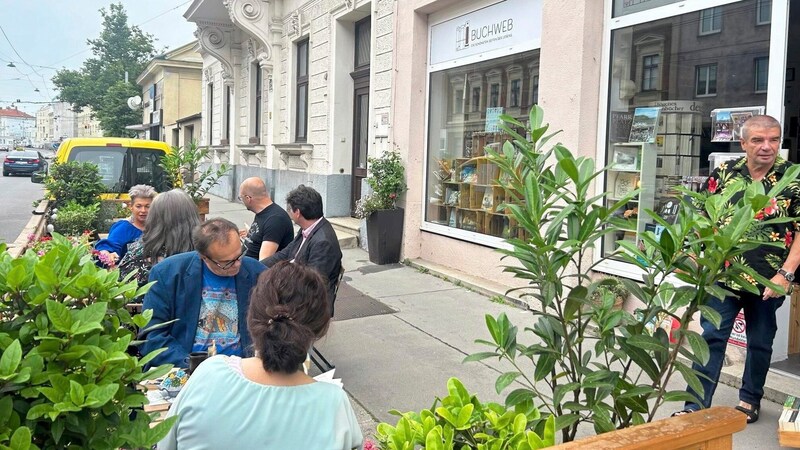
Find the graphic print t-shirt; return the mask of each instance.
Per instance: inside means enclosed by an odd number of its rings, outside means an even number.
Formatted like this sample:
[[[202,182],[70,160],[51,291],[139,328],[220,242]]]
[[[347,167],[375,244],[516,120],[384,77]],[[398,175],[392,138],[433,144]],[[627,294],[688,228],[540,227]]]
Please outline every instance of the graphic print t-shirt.
[[[202,302],[195,339],[192,351],[206,351],[214,340],[218,354],[241,356],[241,350],[238,319],[238,308],[237,295],[234,277],[227,277],[219,276],[204,267],[203,272],[203,286],[201,292]]]

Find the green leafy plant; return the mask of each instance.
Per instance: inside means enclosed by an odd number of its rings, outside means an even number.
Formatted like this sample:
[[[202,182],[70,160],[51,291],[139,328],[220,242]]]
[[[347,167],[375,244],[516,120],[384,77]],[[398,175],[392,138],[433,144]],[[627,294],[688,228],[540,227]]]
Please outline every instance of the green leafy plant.
[[[144,366],[159,352],[154,352],[140,359],[125,352],[134,339],[133,327],[145,327],[152,314],[151,310],[132,317],[125,308],[126,303],[144,294],[150,285],[139,288],[135,281],[120,281],[118,272],[100,269],[92,262],[88,245],[75,245],[61,235],[55,234],[46,253],[40,256],[31,249],[15,260],[5,250],[5,244],[0,244],[0,390],[0,448],[79,449],[149,448],[168,432],[175,420],[169,419],[151,428],[151,417],[140,409],[147,401],[145,395],[135,387],[140,381],[164,375],[171,368],[165,365],[145,371]]]
[[[555,442],[555,423],[553,417],[543,419],[538,409],[529,401],[519,403],[510,409],[496,403],[483,403],[478,400],[477,396],[470,394],[458,378],[449,378],[447,385],[449,395],[435,401],[431,408],[416,412],[401,413],[395,410],[390,413],[401,417],[395,426],[385,423],[378,424],[376,438],[382,450],[401,450],[421,448],[428,450],[506,449],[523,450],[531,450],[553,446]]]
[[[54,222],[55,231],[67,235],[80,235],[85,231],[94,229],[100,209],[100,203],[95,203],[85,206],[73,201],[71,201],[56,211]]]
[[[404,178],[405,170],[398,151],[387,151],[379,158],[368,158],[369,175],[366,180],[373,192],[359,200],[356,205],[355,216],[359,218],[366,218],[375,211],[389,209],[395,209],[398,196],[408,189]]]
[[[195,140],[184,147],[172,147],[172,152],[163,156],[160,165],[165,171],[173,187],[182,189],[191,196],[196,203],[213,187],[219,184],[220,179],[231,171],[230,167],[226,164],[221,164],[216,169],[210,164],[205,170],[200,167],[208,157],[209,148],[199,148]]]
[[[636,317],[623,310],[613,310],[609,302],[595,303],[590,299],[604,280],[592,281],[590,272],[603,258],[592,259],[591,253],[603,237],[625,226],[625,221],[614,217],[639,191],[634,191],[610,205],[606,193],[593,193],[595,183],[605,169],[596,170],[592,159],[575,156],[560,144],[550,145],[555,133],[549,133],[540,107],[533,106],[526,125],[509,116],[501,116],[503,130],[512,137],[499,151],[487,148],[488,159],[501,169],[500,183],[514,199],[503,206],[525,230],[526,239],[507,239],[510,248],[498,250],[519,262],[503,268],[527,284],[514,290],[529,301],[534,325],[525,329],[527,346],[518,340],[519,329],[504,315],[485,317],[491,340],[478,340],[492,350],[471,355],[465,361],[499,358],[514,368],[498,377],[496,387],[498,394],[517,382],[506,398],[506,407],[537,399],[544,417],[554,416],[556,429],[561,431],[563,441],[573,440],[581,423],[592,424],[597,434],[654,420],[657,410],[667,402],[698,401],[684,390],[668,390],[668,382],[678,373],[696,392],[703,392],[697,373],[677,356],[702,365],[710,358],[707,345],[699,334],[685,326],[673,331],[677,342],[672,344],[662,327],[650,333],[645,326],[656,318],[670,316],[687,325],[698,310],[718,327],[721,316],[706,305],[709,294],[720,297],[730,293],[721,283],[733,281],[753,292],[757,288],[746,281],[753,279],[781,293],[782,289],[738,262],[743,253],[764,244],[753,239],[749,230],[756,217],[800,172],[800,166],[793,166],[768,194],[760,183],[729,185],[722,194],[714,195],[685,191],[675,225],[667,223],[651,210],[640,211],[665,228],[658,240],[652,232],[641,233],[639,243],[620,241],[621,249],[609,257],[621,258],[637,266],[643,274],[641,284],[623,278],[622,283],[644,305]],[[738,191],[744,193],[740,202],[728,203]],[[790,218],[775,218],[764,222],[787,222]]]
[[[605,301],[610,301],[615,308],[619,308],[625,300],[630,294],[630,292],[622,281],[618,277],[607,276],[609,277],[604,277],[596,287],[591,297],[592,302],[596,304],[600,304]]]
[[[65,163],[55,163],[51,166],[49,174],[44,183],[49,195],[54,201],[52,206],[60,207],[71,202],[84,206],[88,206],[98,202],[100,194],[106,190],[98,171],[98,167],[94,164],[87,162],[70,161]]]

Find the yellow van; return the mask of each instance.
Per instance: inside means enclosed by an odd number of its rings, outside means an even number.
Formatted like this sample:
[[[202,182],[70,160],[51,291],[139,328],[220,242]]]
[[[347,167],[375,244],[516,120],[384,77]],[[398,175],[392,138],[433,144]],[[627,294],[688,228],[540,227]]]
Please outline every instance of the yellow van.
[[[128,199],[127,193],[133,185],[146,184],[154,187],[159,193],[169,189],[169,178],[160,166],[161,157],[173,151],[166,143],[158,141],[122,138],[101,137],[103,138],[68,138],[61,143],[56,152],[55,160],[58,164],[70,161],[89,162],[96,164],[103,183],[108,187],[102,198],[113,198]],[[34,174],[32,181],[43,182],[44,174]]]

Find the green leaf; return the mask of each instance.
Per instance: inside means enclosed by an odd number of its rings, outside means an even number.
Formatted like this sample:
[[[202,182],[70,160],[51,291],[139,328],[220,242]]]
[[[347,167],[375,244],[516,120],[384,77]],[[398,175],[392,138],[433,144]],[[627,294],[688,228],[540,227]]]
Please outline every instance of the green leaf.
[[[98,387],[93,390],[87,395],[86,402],[88,404],[93,408],[97,408],[103,406],[112,399],[119,389],[119,384],[109,384]]]
[[[466,363],[467,362],[481,361],[482,360],[493,357],[499,357],[500,355],[495,352],[478,352],[480,353],[475,353],[468,356],[464,358],[462,362]]]
[[[5,350],[0,358],[0,375],[5,376],[13,375],[17,369],[21,361],[22,355],[21,342],[16,338]]]
[[[704,365],[707,363],[710,357],[710,353],[708,345],[705,340],[698,333],[688,329],[682,329],[681,333],[686,337],[693,352],[700,362]]]
[[[80,310],[75,317],[85,323],[98,324],[103,320],[108,310],[108,303],[103,302],[99,302],[90,305]]]
[[[720,314],[714,309],[706,305],[702,305],[697,308],[700,310],[703,317],[714,325],[718,329],[721,323],[722,318]]]
[[[641,349],[645,351],[652,352],[659,352],[663,351],[668,350],[668,347],[665,347],[662,342],[654,337],[646,335],[633,335],[628,338],[627,341],[628,344]]]
[[[72,319],[69,311],[65,305],[49,299],[46,302],[46,307],[49,320],[57,330],[65,333],[69,332],[72,325]]]
[[[30,448],[31,444],[32,437],[31,430],[25,426],[21,426],[15,430],[11,438],[10,443],[10,448],[16,450],[26,450]]]
[[[537,395],[529,389],[521,388],[520,389],[516,389],[507,395],[505,401],[505,406],[510,407],[515,406],[524,402],[533,400]]]
[[[441,427],[435,427],[425,436],[425,448],[429,450],[445,450],[442,442]]]
[[[26,269],[21,265],[16,265],[10,270],[6,276],[6,283],[9,289],[13,291],[19,290],[26,277]]]
[[[498,377],[495,384],[496,392],[499,394],[518,377],[522,374],[519,372],[506,372]]]
[[[52,267],[43,262],[38,262],[35,267],[34,270],[36,278],[47,286],[54,286],[58,284],[59,280],[57,275]]]
[[[82,406],[85,399],[85,395],[83,387],[77,382],[73,380],[70,380],[70,389],[69,394],[71,402],[76,406]]]

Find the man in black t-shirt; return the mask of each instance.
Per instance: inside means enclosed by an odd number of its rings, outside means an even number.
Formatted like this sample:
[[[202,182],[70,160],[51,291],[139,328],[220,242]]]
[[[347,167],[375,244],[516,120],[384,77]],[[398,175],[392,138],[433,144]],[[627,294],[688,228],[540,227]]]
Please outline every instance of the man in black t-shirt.
[[[247,249],[246,256],[260,260],[268,257],[287,246],[293,239],[293,225],[290,217],[284,209],[272,201],[264,181],[257,177],[252,177],[243,181],[239,189],[239,198],[248,210],[256,213],[253,222],[248,229],[240,230],[240,236],[244,238]]]

